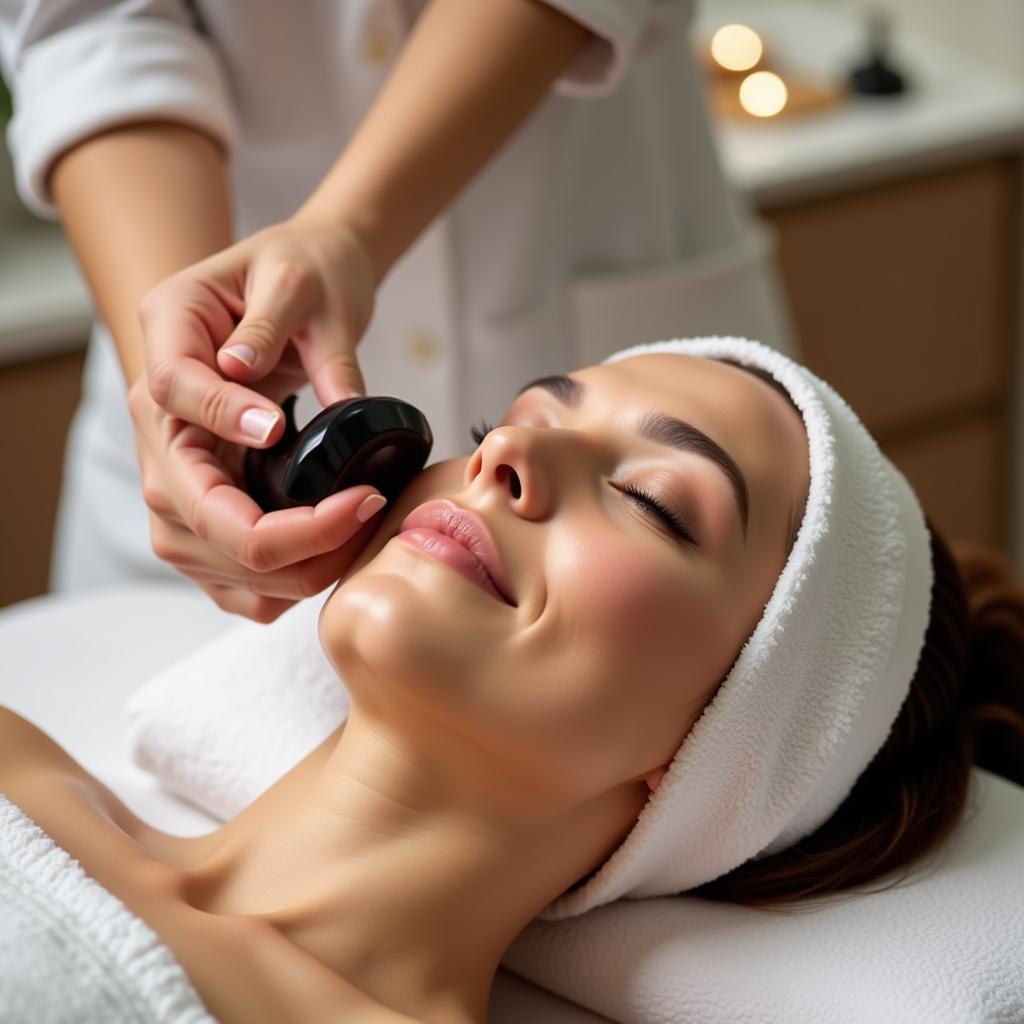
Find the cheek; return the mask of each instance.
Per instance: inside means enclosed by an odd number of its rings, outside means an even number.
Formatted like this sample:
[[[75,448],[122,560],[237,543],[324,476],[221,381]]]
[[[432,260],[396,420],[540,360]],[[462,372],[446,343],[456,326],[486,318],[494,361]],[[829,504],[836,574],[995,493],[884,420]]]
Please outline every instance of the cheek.
[[[585,625],[606,664],[635,678],[642,672],[662,675],[669,664],[700,678],[709,673],[713,660],[711,649],[719,632],[718,578],[697,561],[680,557],[667,547],[664,554],[649,546],[620,540],[605,545],[596,558],[593,548],[588,557],[582,554],[572,571],[564,575],[565,587],[561,597],[570,620]]]
[[[531,669],[525,679],[539,681],[535,692],[530,684],[520,696],[521,708],[537,711],[532,723],[533,751],[557,762],[559,776],[590,792],[622,782],[672,757],[708,692],[734,657],[734,627],[723,575],[710,561],[612,532],[597,538],[564,538],[552,546],[547,564],[551,625],[525,658]]]
[[[723,599],[723,577],[703,558],[680,555],[666,547],[664,553],[632,545],[613,546],[599,559],[590,560],[573,581],[572,602],[580,621],[589,622],[593,656],[604,668],[589,718],[591,751],[600,758],[600,751],[615,750],[620,777],[625,779],[667,760],[674,754],[696,716],[707,694],[733,656],[728,602]]]

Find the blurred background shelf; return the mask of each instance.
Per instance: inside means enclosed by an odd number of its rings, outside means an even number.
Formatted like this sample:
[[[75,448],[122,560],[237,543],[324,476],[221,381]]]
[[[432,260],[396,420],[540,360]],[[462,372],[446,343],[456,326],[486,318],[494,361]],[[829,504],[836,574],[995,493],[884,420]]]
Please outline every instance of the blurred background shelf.
[[[845,89],[848,71],[864,61],[868,48],[867,10],[891,10],[891,61],[909,82],[906,93],[892,97],[847,96],[843,103],[803,116],[721,121],[718,127],[719,152],[728,178],[757,205],[772,206],[814,198],[979,159],[1008,150],[1020,151],[1024,132],[1024,52],[1020,56],[1019,71],[1001,70],[906,28],[908,0],[891,0],[887,3],[839,3],[816,0],[709,0],[701,5],[691,33],[696,47],[702,51],[715,28],[733,20],[751,26],[763,36],[767,58],[785,72]],[[1024,38],[1024,5],[1015,4],[1018,39]],[[968,5],[977,22],[994,3]]]

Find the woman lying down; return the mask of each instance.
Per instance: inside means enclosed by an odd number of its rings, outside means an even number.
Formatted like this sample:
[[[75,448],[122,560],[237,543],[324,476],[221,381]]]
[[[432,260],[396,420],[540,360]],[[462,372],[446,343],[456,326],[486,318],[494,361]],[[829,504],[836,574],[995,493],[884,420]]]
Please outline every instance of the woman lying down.
[[[1024,603],[980,561],[959,569],[907,485],[836,392],[808,371],[758,342],[702,338],[633,347],[566,377],[545,378],[523,390],[470,456],[431,465],[401,494],[320,611],[318,639],[351,694],[349,721],[248,808],[210,835],[180,839],[149,828],[41,732],[8,711],[0,722],[3,877],[8,893],[47,893],[65,920],[60,958],[82,945],[133,941],[147,956],[118,955],[125,972],[108,994],[107,1020],[311,1021],[468,1023],[486,1022],[490,987],[503,954],[531,919],[574,916],[613,900],[687,893],[763,906],[860,886],[917,862],[952,830],[963,808],[972,760],[1024,782],[1019,750],[1024,731]],[[58,990],[25,942],[0,975],[0,987],[28,1007]],[[88,906],[73,941],[72,911]]]

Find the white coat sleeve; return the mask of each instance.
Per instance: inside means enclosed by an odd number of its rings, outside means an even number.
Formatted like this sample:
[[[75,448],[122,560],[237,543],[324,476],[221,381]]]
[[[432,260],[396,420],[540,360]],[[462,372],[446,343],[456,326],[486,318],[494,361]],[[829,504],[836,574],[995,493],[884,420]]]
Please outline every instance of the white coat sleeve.
[[[558,10],[591,30],[595,37],[570,66],[554,83],[553,90],[560,95],[580,97],[605,95],[615,91],[635,58],[658,46],[670,37],[683,33],[692,16],[695,0],[544,0],[547,5]]]
[[[211,43],[199,32],[185,0],[124,0],[105,3],[95,0],[0,0],[0,61],[13,98],[13,114],[7,133],[19,195],[28,207],[42,217],[56,218],[58,214],[46,184],[50,167],[62,152],[95,133],[117,125],[149,120],[168,120],[200,128],[218,140],[230,156],[237,140],[238,126],[223,69]]]

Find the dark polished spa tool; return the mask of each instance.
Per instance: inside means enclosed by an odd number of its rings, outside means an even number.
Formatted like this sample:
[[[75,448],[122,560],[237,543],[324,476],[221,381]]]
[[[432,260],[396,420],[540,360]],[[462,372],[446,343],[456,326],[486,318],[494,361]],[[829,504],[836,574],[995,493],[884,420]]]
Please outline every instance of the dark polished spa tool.
[[[243,466],[247,491],[265,512],[302,505],[314,505],[335,492],[359,484],[372,484],[391,502],[425,465],[434,439],[425,415],[412,405],[394,397],[354,397],[337,402],[320,411],[300,432],[295,425],[294,408],[297,396],[293,393],[282,402],[286,428],[280,440],[268,449],[247,449]]]

